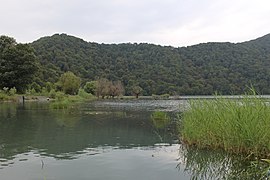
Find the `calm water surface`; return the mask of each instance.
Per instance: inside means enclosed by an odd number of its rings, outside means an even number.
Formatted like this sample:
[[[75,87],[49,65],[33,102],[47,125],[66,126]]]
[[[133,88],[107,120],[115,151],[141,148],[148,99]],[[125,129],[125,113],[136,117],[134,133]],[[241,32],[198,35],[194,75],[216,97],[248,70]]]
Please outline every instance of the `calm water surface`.
[[[239,177],[242,172],[243,164],[222,152],[186,148],[178,142],[178,138],[176,134],[176,114],[188,108],[187,101],[183,100],[122,100],[118,101],[98,101],[89,103],[77,104],[67,110],[53,110],[49,108],[47,103],[28,103],[22,104],[4,103],[0,104],[0,179],[7,180],[76,180],[84,180],[88,179],[101,180],[107,179],[114,180],[162,180],[167,179],[174,180],[195,178],[200,179],[227,179]],[[154,111],[163,111],[170,117],[170,121],[165,123],[155,122],[151,116]]]
[[[63,179],[67,180],[82,179],[166,179],[189,179],[188,173],[184,174],[183,169],[179,168],[179,146],[173,123],[175,117],[174,112],[182,102],[177,101],[98,101],[97,102],[78,104],[72,108],[67,110],[50,110],[47,103],[30,103],[20,104],[4,103],[0,104],[0,179],[19,179],[24,180],[35,179]],[[162,128],[156,128],[151,120],[151,114],[156,110],[167,111],[173,122]]]

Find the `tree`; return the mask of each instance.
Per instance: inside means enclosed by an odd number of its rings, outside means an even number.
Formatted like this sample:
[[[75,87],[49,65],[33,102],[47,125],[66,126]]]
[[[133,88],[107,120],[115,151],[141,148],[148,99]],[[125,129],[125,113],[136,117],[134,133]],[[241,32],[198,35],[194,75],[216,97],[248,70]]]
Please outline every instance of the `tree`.
[[[97,80],[96,93],[96,94],[99,99],[99,96],[101,96],[103,100],[105,96],[109,94],[110,89],[109,88],[110,82],[109,80],[105,78],[102,78]]]
[[[3,52],[3,51],[12,46],[15,46],[17,44],[15,39],[7,36],[0,36],[0,54],[1,52],[0,56],[1,58],[1,56]]]
[[[36,56],[34,54],[34,50],[30,45],[26,44],[17,44],[14,39],[6,36],[0,36],[0,88],[6,87],[10,89],[11,88],[15,87],[19,93],[23,93],[26,89],[29,84],[33,82],[33,78],[35,77],[35,73],[37,72],[39,68]]]
[[[70,72],[67,72],[61,75],[60,80],[59,78],[59,83],[61,87],[65,94],[68,94],[73,95],[77,94],[80,87],[81,81],[82,80],[73,73],[69,71]]]
[[[117,82],[110,82],[109,85],[109,94],[113,99],[115,96],[119,96],[124,94],[124,88],[121,82],[119,81],[115,81]]]
[[[89,81],[91,82],[86,82],[85,86],[84,87],[84,91],[88,93],[90,93],[94,95],[96,93],[97,83],[96,81]]]
[[[135,94],[136,98],[138,98],[140,93],[141,93],[143,89],[139,86],[134,86],[132,89],[133,93]]]

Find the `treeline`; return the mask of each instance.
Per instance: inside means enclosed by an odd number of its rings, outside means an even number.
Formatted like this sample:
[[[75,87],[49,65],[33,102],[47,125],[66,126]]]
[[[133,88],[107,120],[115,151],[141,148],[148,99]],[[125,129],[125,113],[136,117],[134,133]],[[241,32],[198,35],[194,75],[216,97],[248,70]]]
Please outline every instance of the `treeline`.
[[[32,79],[36,86],[45,87],[49,83],[57,83],[62,75],[67,72],[72,72],[81,79],[81,87],[85,86],[87,82],[96,81],[99,79],[106,79],[113,84],[116,82],[121,82],[125,90],[124,95],[134,95],[137,89],[144,95],[160,94],[181,95],[210,95],[216,92],[223,94],[243,94],[247,89],[251,85],[262,94],[270,94],[270,34],[252,41],[237,44],[229,43],[206,43],[193,46],[178,48],[160,46],[151,44],[106,44],[101,44],[86,42],[81,39],[63,34],[57,34],[50,37],[44,37],[26,46],[32,46],[31,54],[37,59],[38,68],[35,68],[36,73]]]
[[[60,77],[56,76],[51,78],[59,78],[52,81],[47,81],[42,79],[42,71],[46,68],[40,64],[40,62],[34,52],[34,49],[28,44],[18,44],[15,39],[7,36],[0,36],[0,100],[10,100],[9,96],[13,96],[17,93],[23,93],[35,95],[36,94],[48,95],[51,97],[55,98],[57,92],[62,92],[71,95],[75,95],[84,93],[88,93],[103,98],[108,97],[112,98],[121,96],[125,93],[124,87],[120,81],[111,81],[105,78],[100,78],[95,81],[85,82],[87,83],[82,84],[81,78],[77,76],[71,71],[63,72]]]
[[[101,77],[106,78],[112,81],[121,81],[125,88],[127,96],[132,94],[134,86],[141,86],[144,95],[160,94],[183,95],[203,95],[212,94],[216,91],[223,94],[240,94],[246,91],[246,88],[252,84],[261,93],[266,94],[270,94],[270,35],[266,36],[253,41],[235,44],[231,43],[209,43],[186,47],[179,48],[165,47],[149,44],[105,44],[89,43],[77,38],[63,34],[59,35],[57,34],[50,37],[45,37],[38,40],[31,44],[34,48],[42,66],[41,81],[49,81],[54,82],[64,72],[71,71],[81,77],[83,82],[94,80]]]

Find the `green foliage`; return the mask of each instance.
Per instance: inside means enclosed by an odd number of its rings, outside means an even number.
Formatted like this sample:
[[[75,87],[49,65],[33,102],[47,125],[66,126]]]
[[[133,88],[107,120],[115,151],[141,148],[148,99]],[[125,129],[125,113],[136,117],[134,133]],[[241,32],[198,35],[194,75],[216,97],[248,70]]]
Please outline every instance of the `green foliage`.
[[[152,113],[151,118],[152,121],[155,127],[155,128],[160,129],[162,129],[166,127],[170,124],[171,121],[169,116],[168,116],[166,112],[159,111],[155,111],[157,112]]]
[[[55,90],[53,88],[49,93],[49,97],[53,99],[56,99],[57,94]]]
[[[14,96],[15,95],[17,91],[15,87],[14,87],[9,90],[9,94],[10,96]]]
[[[251,41],[243,43],[206,43],[193,46],[179,48],[165,47],[149,44],[114,44],[110,45],[106,44],[88,43],[78,38],[62,34],[57,34],[50,37],[44,37],[30,44],[34,47],[42,65],[41,74],[41,78],[43,82],[56,82],[61,74],[67,71],[71,71],[82,78],[82,82],[87,82],[95,80],[99,77],[103,77],[111,81],[121,80],[128,96],[133,94],[132,87],[138,85],[143,88],[142,95],[158,94],[183,95],[211,95],[216,91],[224,94],[243,94],[246,90],[246,85],[252,83],[257,90],[262,94],[270,94],[270,85],[269,81],[270,73],[270,35]]]
[[[7,95],[8,96],[14,96],[15,95],[17,91],[15,87],[8,89],[10,88],[4,87],[1,91],[0,89],[0,93],[3,94]]]
[[[70,103],[70,101],[68,99],[64,99],[64,100],[52,102],[50,105],[50,108],[55,109],[67,109],[69,107]]]
[[[88,93],[91,93],[93,96],[96,92],[96,90],[97,82],[95,81],[89,81],[91,82],[86,82],[85,86],[84,87],[84,91]]]
[[[9,88],[7,87],[3,87],[3,92],[6,94],[8,94]]]
[[[87,93],[82,89],[80,88],[78,92],[78,95],[69,95],[65,94],[62,92],[55,92],[55,90],[52,90],[50,93],[50,98],[55,99],[51,102],[50,107],[53,109],[62,109],[73,108],[73,105],[78,102],[81,102],[87,100],[91,100],[95,99],[92,94]]]
[[[152,98],[156,100],[161,99],[167,99],[171,96],[169,94],[165,94],[159,95],[152,94]]]
[[[35,82],[33,82],[30,86],[30,90],[31,90],[36,93],[40,93],[42,90],[41,86]]]
[[[78,96],[84,99],[88,99],[93,98],[93,95],[88,93],[83,89],[80,88],[78,94]]]
[[[201,100],[191,101],[190,103],[191,109],[183,113],[181,133],[184,142],[188,144],[194,144],[199,147],[223,148],[227,151],[235,153],[242,153],[257,157],[269,157],[270,147],[269,139],[270,137],[270,107],[267,101],[258,97],[250,96],[245,96],[243,99],[237,100],[224,99],[219,97],[213,100]]]
[[[137,99],[140,93],[141,95],[141,92],[144,90],[139,86],[134,86],[132,89],[133,94],[136,96]]]
[[[50,92],[55,88],[53,83],[49,82],[46,82],[45,85],[46,91],[49,92]]]
[[[16,95],[16,91],[17,91],[15,87],[14,87],[10,89],[6,87],[5,87],[1,90],[0,91],[0,101],[16,101],[17,97],[14,95]]]
[[[68,94],[73,95],[77,94],[80,87],[81,82],[80,78],[75,75],[71,72],[67,72],[62,75],[61,76],[59,80],[59,83],[61,87],[65,94]]]
[[[0,91],[0,100],[4,101],[9,100],[9,96],[5,93],[1,93]]]
[[[38,70],[38,64],[36,56],[34,54],[34,50],[30,45],[26,44],[17,44],[15,40],[6,36],[0,36],[0,62],[1,66],[0,71],[0,88],[6,87],[11,88],[15,87],[19,93],[24,92],[29,84],[33,81],[33,78]]]
[[[74,88],[63,89],[62,84],[57,83],[55,88],[51,84],[57,82],[62,74],[66,72],[71,71],[81,78],[83,83],[93,81],[99,77],[103,77],[112,83],[110,88],[106,88],[102,94],[113,96],[117,93],[114,82],[118,80],[122,82],[122,86],[126,88],[125,94],[130,95],[134,94],[133,87],[137,85],[143,88],[141,95],[162,94],[179,95],[211,95],[216,91],[224,94],[241,94],[246,91],[246,85],[252,83],[257,90],[262,94],[270,94],[270,85],[268,77],[270,76],[270,34],[249,42],[233,44],[231,43],[206,43],[193,46],[178,48],[157,46],[150,44],[115,44],[109,45],[105,44],[89,43],[78,38],[62,34],[57,34],[50,37],[42,38],[30,44],[17,44],[15,39],[5,36],[0,36],[0,90],[4,87],[12,88],[15,87],[18,93],[23,93],[32,82],[37,83],[41,88],[31,88],[30,91],[34,89],[37,94],[45,87],[49,93],[54,88],[58,91],[61,90],[65,91],[69,94],[76,94],[78,89],[72,90]]]

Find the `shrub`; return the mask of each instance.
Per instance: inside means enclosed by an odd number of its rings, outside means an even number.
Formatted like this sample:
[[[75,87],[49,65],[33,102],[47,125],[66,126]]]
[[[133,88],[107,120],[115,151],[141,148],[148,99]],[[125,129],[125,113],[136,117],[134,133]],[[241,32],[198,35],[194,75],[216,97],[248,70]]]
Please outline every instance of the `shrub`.
[[[80,88],[78,93],[78,97],[79,96],[85,99],[88,99],[92,97],[92,95],[87,93],[86,91],[85,93],[85,90]]]
[[[97,82],[95,81],[90,81],[92,82],[87,82],[83,88],[85,92],[90,93],[93,95],[95,94],[96,90]]]
[[[15,95],[17,91],[15,87],[14,87],[9,90],[9,94],[10,96],[14,96]]]

